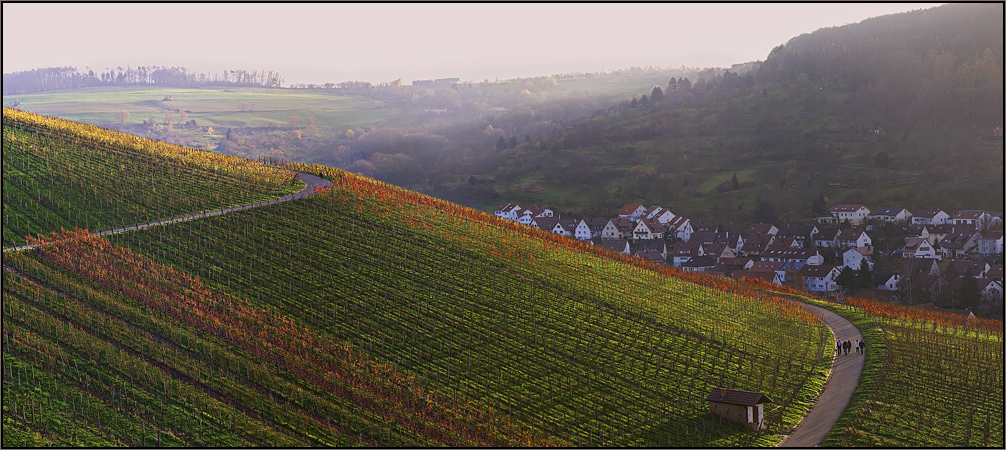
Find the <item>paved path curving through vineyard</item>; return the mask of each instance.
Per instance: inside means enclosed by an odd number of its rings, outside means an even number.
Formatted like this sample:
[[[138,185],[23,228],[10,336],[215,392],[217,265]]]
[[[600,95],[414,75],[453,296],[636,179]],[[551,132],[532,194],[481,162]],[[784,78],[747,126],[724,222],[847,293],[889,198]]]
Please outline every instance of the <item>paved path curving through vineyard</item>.
[[[850,354],[835,356],[829,377],[816,403],[791,432],[778,446],[783,447],[814,447],[819,445],[825,436],[834,426],[850,401],[859,381],[864,364],[865,355],[856,353],[854,349],[850,349]],[[847,320],[835,313],[813,305],[805,305],[811,312],[821,318],[839,340],[854,342],[858,339],[863,340],[860,330]],[[830,346],[833,350],[833,341]]]
[[[299,173],[299,179],[305,182],[306,186],[301,191],[274,199],[257,203],[233,207],[184,216],[109,230],[93,233],[96,235],[104,235],[147,228],[153,226],[162,225],[199,218],[217,215],[284,202],[308,196],[313,194],[315,188],[327,186],[331,185],[331,181],[314,175],[303,173]],[[32,248],[36,245],[29,244],[20,246],[4,248],[2,251],[28,249]]]

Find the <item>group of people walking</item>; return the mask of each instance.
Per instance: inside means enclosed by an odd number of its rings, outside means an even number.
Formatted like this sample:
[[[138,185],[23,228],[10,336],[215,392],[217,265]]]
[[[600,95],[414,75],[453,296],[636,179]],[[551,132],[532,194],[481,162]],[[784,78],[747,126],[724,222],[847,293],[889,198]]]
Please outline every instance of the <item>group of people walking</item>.
[[[839,340],[836,340],[836,351],[838,355],[847,354],[849,353],[850,349],[854,349],[856,353],[860,353],[865,354],[865,342],[858,339],[853,342],[847,340],[843,341]]]

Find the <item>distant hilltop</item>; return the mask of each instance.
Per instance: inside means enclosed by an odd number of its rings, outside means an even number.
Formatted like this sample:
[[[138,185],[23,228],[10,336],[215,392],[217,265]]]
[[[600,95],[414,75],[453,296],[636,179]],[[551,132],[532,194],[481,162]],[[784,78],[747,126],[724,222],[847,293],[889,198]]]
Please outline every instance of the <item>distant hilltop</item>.
[[[431,80],[414,80],[412,83],[413,86],[418,87],[449,87],[457,84],[460,82],[460,78],[443,78]]]

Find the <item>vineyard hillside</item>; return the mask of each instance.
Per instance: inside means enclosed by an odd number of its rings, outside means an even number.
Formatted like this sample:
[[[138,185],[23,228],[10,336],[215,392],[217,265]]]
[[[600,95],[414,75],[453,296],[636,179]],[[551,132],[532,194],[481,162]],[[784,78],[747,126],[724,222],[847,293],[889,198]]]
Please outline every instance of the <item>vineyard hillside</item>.
[[[316,173],[334,182],[310,197],[102,237],[78,229],[26,239],[38,247],[3,252],[3,446],[187,446],[191,447],[304,446],[667,446],[773,446],[796,425],[818,398],[832,362],[834,335],[798,301],[800,293],[678,271],[497,218],[488,214],[351,173],[318,165],[287,164],[281,173]],[[949,439],[952,446],[1002,445],[1002,323],[921,314],[879,303],[851,302],[835,309],[853,319],[870,343],[863,381],[825,445],[926,446]],[[708,392],[722,387],[762,392],[770,396],[764,428],[747,429],[723,423],[709,414]],[[48,211],[39,193],[26,187],[19,211]],[[149,158],[119,162],[126,174],[149,174]],[[144,190],[121,190],[122,204],[137,204],[151,194]],[[267,195],[282,183],[249,185],[250,195]],[[172,216],[166,206],[148,199],[152,216]],[[89,186],[100,170],[81,173],[77,186]],[[4,152],[15,151],[28,138],[8,141],[5,128]],[[83,136],[72,145],[101,149]],[[94,214],[86,203],[76,205],[82,215]]]
[[[295,180],[293,172],[230,156],[143,139],[89,125],[36,115],[9,108],[3,108],[3,247],[24,245],[26,236],[78,227],[94,230],[112,229],[272,198],[301,188],[303,184]]]
[[[74,231],[46,235],[35,249],[4,252],[4,445],[134,445],[241,446],[360,445],[405,446],[616,445],[620,446],[771,445],[803,416],[822,386],[831,355],[825,351],[831,335],[821,322],[793,302],[729,281],[692,277],[494,218],[484,213],[335,169],[292,165],[294,171],[325,174],[335,184],[305,199],[104,237]],[[764,392],[775,401],[766,408],[767,429],[750,430],[724,424],[708,415],[707,393],[717,386]],[[143,161],[134,161],[124,170],[144,174]],[[123,191],[127,201],[146,192]],[[43,207],[25,202],[25,211]]]

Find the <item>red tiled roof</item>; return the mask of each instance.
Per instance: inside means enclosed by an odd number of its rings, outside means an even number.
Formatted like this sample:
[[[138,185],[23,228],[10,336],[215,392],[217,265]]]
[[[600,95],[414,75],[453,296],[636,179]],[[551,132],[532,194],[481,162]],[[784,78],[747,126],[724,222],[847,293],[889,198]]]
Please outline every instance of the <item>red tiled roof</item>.
[[[634,213],[641,205],[639,204],[626,204],[619,212],[620,215],[626,215]]]
[[[981,217],[986,212],[979,210],[964,210],[956,212],[953,218],[956,219],[971,220],[975,220]]]

